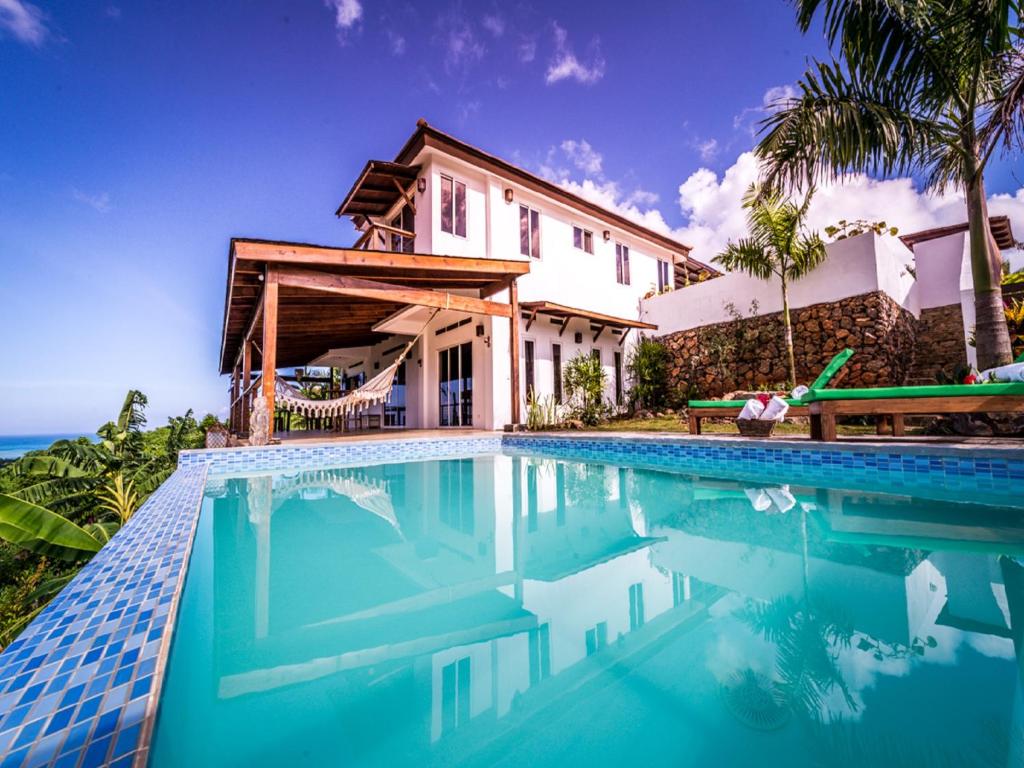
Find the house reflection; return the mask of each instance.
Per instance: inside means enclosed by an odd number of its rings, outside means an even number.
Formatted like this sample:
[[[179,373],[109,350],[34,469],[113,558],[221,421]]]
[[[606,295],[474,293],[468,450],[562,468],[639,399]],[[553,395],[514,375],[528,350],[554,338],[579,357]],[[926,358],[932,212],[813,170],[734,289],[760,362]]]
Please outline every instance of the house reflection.
[[[213,573],[207,608],[214,622],[210,640],[215,694],[225,722],[251,729],[253,693],[263,697],[270,712],[297,699],[323,701],[324,721],[307,724],[314,731],[349,722],[345,747],[368,763],[387,764],[430,748],[439,762],[456,760],[508,742],[531,714],[579,701],[580,691],[599,692],[653,653],[677,659],[680,682],[702,691],[714,676],[713,661],[700,656],[694,635],[707,646],[710,616],[736,613],[737,607],[792,598],[851,627],[852,648],[835,650],[839,674],[852,663],[884,673],[895,654],[926,661],[953,632],[991,637],[1022,659],[1024,583],[1019,562],[993,550],[982,526],[951,529],[940,508],[907,511],[901,501],[866,494],[796,488],[755,488],[748,484],[609,466],[493,455],[452,461],[383,465],[231,480],[212,504]],[[849,716],[865,706],[860,699],[845,711],[826,700],[831,714]],[[827,712],[806,713],[827,721]]]

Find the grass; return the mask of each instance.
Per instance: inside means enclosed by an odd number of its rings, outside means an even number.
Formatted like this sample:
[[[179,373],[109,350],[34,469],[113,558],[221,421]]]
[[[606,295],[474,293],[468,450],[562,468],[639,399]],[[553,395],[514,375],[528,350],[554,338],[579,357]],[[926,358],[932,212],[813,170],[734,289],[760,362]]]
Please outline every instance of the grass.
[[[688,434],[688,424],[675,416],[665,416],[646,419],[617,419],[602,423],[592,428],[597,431],[620,432],[666,432]],[[734,423],[705,420],[702,424],[702,433],[707,434],[739,434]],[[784,422],[776,426],[774,435],[809,435],[809,425],[800,423]],[[864,435],[874,435],[876,431],[874,426],[864,425],[841,425],[837,427],[838,434],[847,436]],[[908,433],[914,431],[908,427]]]

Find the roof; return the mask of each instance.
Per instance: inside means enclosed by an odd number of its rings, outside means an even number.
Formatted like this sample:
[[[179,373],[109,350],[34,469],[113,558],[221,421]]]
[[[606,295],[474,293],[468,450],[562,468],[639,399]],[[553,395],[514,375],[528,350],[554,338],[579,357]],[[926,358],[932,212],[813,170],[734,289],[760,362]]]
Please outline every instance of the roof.
[[[231,239],[220,360],[220,373],[230,373],[238,358],[238,352],[248,330],[262,328],[262,317],[256,310],[262,296],[264,270],[269,266],[294,273],[316,269],[316,275],[385,282],[389,285],[443,292],[455,304],[463,294],[487,296],[505,287],[509,279],[529,272],[530,264],[524,260],[503,260],[352,249],[279,241]],[[280,285],[278,305],[277,367],[285,368],[303,365],[332,349],[376,344],[392,335],[374,331],[373,327],[408,304],[399,297],[394,301],[366,296],[343,295],[305,288],[294,282]]]
[[[417,178],[420,169],[419,165],[409,165],[388,161],[370,160],[364,168],[336,212],[336,216],[381,216],[387,214],[403,195],[403,191]]]
[[[562,305],[547,301],[519,302],[520,309],[524,312],[547,315],[564,319],[580,318],[589,320],[594,323],[606,327],[623,329],[630,328],[657,330],[658,326],[637,320],[632,320]]]
[[[675,252],[685,258],[694,278],[701,271],[718,276],[719,271],[690,257],[691,247],[571,192],[558,185],[439,130],[422,119],[417,122],[417,128],[396,156],[395,163],[403,166],[412,162],[424,148],[435,148],[491,172],[505,177],[530,190],[556,199],[616,228]],[[338,214],[342,215],[343,202]]]
[[[929,229],[901,236],[900,240],[909,248],[913,249],[916,244],[945,237],[967,231],[968,223],[964,222],[959,224]],[[998,247],[1003,250],[1015,247],[1015,241],[1008,216],[993,216],[989,218],[990,227]]]

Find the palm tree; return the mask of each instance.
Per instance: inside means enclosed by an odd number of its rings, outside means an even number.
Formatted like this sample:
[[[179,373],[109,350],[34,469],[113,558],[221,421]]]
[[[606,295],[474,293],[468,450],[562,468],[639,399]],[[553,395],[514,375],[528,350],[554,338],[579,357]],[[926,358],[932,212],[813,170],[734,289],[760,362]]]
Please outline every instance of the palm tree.
[[[830,62],[814,61],[798,84],[798,97],[777,102],[778,110],[765,119],[757,154],[763,161],[765,187],[787,186],[798,188],[824,178],[838,179],[849,173],[922,174],[929,190],[941,191],[950,186],[964,191],[975,296],[978,367],[984,368],[1009,363],[1011,355],[1000,290],[1001,256],[990,231],[983,171],[997,148],[1018,152],[1024,142],[1024,55],[1021,31],[1013,26],[1024,8],[1019,0],[794,0],[800,29],[805,33],[820,10],[826,37],[835,52]]]
[[[753,185],[745,195],[743,205],[748,211],[749,236],[728,244],[725,250],[713,259],[728,271],[741,270],[765,281],[777,275],[781,283],[784,324],[790,386],[796,383],[796,369],[788,291],[789,282],[801,278],[824,261],[827,255],[823,241],[816,232],[805,232],[804,222],[811,197],[810,193],[799,207],[774,190],[760,190]]]

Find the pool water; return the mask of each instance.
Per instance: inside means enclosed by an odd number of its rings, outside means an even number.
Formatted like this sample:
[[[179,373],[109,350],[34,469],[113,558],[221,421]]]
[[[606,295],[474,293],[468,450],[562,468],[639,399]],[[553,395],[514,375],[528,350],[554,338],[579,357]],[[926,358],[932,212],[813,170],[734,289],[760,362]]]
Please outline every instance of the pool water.
[[[150,760],[152,766],[705,766],[1016,766],[1024,764],[1024,509],[827,488],[727,479],[522,456],[492,456],[209,480],[180,607]]]

